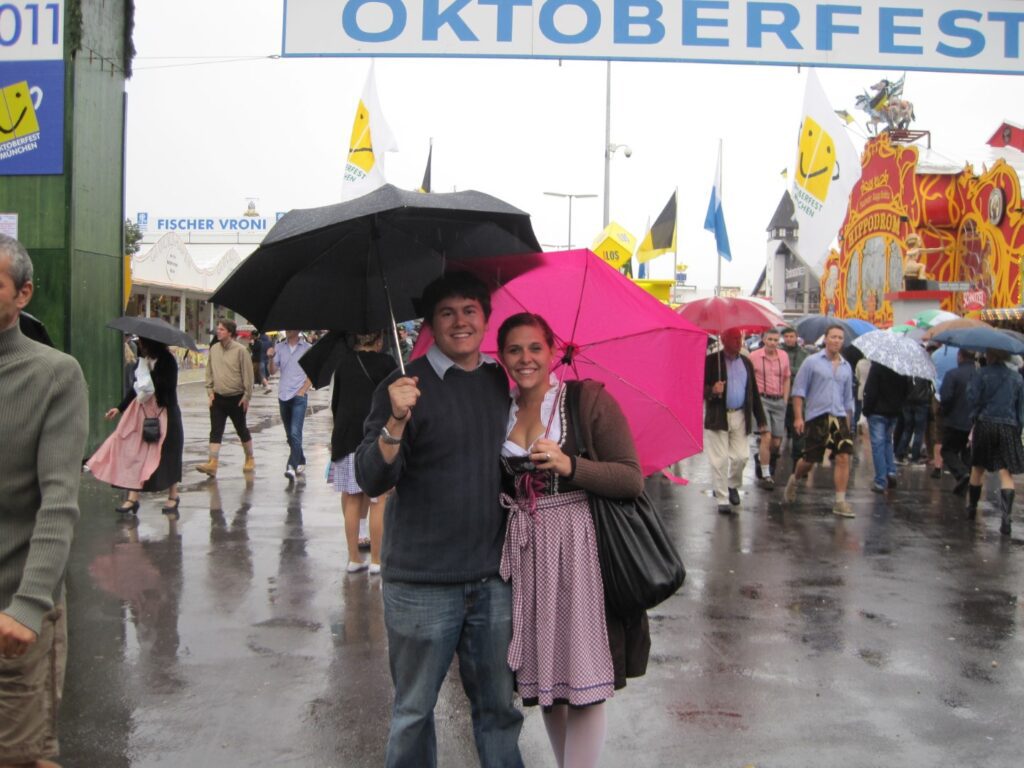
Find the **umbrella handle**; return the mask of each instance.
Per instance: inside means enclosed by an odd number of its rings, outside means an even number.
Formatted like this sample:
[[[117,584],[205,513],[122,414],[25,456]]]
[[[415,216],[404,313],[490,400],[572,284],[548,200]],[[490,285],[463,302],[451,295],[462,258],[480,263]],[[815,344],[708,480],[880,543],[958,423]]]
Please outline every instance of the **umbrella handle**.
[[[402,357],[400,344],[390,291],[389,282],[381,261],[378,248],[379,234],[377,226],[376,216],[374,216],[373,223],[371,227],[371,248],[374,254],[383,286],[386,300],[392,339],[401,376],[406,376],[406,369]]]

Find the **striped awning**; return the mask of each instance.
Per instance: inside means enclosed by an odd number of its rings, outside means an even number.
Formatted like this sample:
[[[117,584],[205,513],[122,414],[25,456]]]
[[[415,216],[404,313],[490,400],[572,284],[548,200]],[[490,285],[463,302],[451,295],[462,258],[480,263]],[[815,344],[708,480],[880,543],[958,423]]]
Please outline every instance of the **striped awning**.
[[[1024,321],[1024,308],[990,308],[981,310],[980,315],[981,320],[987,322],[1010,321]]]

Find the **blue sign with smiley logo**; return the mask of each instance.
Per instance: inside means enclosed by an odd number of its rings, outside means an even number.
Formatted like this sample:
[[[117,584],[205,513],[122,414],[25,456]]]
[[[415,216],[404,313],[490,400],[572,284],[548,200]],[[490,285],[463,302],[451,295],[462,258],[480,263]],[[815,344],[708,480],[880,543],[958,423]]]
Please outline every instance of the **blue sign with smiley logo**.
[[[50,175],[63,173],[63,157],[64,61],[43,61],[0,62],[0,175]]]

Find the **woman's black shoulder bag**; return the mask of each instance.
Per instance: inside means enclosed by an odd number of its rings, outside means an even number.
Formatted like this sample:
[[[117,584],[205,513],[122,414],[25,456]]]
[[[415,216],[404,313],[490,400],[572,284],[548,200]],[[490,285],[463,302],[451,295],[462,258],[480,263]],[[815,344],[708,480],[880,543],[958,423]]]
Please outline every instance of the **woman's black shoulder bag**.
[[[657,510],[645,490],[636,499],[612,499],[587,491],[595,528],[600,565],[607,608],[620,617],[629,618],[657,605],[675,593],[685,581],[685,569],[676,549],[669,537]],[[579,414],[580,384],[569,381],[567,393],[569,418],[572,422],[578,454],[586,458],[586,448],[582,438]]]

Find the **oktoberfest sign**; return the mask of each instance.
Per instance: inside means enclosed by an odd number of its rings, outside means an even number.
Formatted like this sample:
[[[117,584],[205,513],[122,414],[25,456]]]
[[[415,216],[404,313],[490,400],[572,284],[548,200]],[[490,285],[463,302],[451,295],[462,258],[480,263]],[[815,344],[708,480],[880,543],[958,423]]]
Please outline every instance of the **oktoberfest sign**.
[[[819,0],[756,1],[752,0],[285,0],[282,55],[287,56],[392,56],[582,58],[831,66],[1021,74],[1024,70],[1024,4],[1018,0],[990,0],[982,4],[965,0],[852,0],[840,4]]]
[[[64,78],[63,45],[63,2],[40,3],[22,0],[0,3],[0,175],[59,174],[63,172]]]

